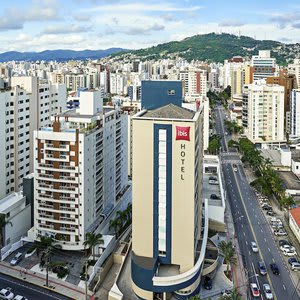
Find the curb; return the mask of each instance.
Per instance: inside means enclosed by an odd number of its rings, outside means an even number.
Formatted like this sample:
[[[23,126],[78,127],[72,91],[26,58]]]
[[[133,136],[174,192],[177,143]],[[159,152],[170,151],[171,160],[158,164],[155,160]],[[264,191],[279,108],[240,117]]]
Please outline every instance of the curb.
[[[60,295],[66,297],[66,295],[61,292],[58,291],[58,290],[33,282],[30,281],[11,274],[8,274],[2,271],[0,271],[1,274],[12,277],[16,279],[20,280],[44,289],[51,291]],[[62,286],[71,290],[75,291],[80,294],[85,295],[85,293],[81,291],[74,289],[76,288],[68,287],[58,282],[54,282],[49,279],[49,284],[55,284],[59,286]],[[34,274],[27,273],[26,276],[31,276],[39,279],[43,279],[39,276]],[[4,264],[0,263],[1,266],[16,271],[16,269],[12,267],[8,266],[7,266]],[[76,298],[67,296],[68,297],[71,299],[75,300],[79,300]],[[91,297],[94,295],[88,295]]]

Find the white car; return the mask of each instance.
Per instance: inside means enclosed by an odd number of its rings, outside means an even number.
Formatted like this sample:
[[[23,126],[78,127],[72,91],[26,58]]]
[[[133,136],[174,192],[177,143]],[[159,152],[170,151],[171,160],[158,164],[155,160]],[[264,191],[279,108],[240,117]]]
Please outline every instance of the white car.
[[[29,300],[25,297],[20,295],[19,295],[15,296],[16,297],[12,300]]]
[[[5,288],[7,289],[1,289],[0,292],[0,299],[10,300],[14,298],[14,294],[10,291],[11,289],[9,288]]]
[[[263,284],[263,289],[266,299],[273,299],[273,295],[271,291],[270,285],[268,284]]]
[[[251,283],[250,286],[253,298],[254,297],[260,297],[260,292],[256,283]]]
[[[287,256],[293,256],[297,255],[296,251],[291,249],[285,249],[283,252],[284,255]]]
[[[251,247],[253,252],[256,253],[258,252],[258,248],[255,242],[251,242]]]
[[[280,245],[280,249],[283,253],[285,250],[295,250],[295,247],[288,245],[282,245],[281,247]]]
[[[293,262],[291,265],[291,269],[294,271],[299,271],[300,269],[300,263],[296,262]]]
[[[278,229],[274,229],[274,232],[275,236],[283,236],[288,235],[286,231],[284,229],[280,228]]]

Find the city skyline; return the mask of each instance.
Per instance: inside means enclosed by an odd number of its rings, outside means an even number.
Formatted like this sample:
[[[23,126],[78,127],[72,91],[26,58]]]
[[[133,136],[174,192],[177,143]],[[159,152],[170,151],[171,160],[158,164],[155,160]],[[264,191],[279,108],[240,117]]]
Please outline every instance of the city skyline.
[[[235,0],[225,3],[218,0],[213,2],[188,0],[182,1],[150,1],[143,3],[129,0],[125,1],[115,0],[87,0],[83,1],[75,0],[57,1],[59,0],[27,1],[16,0],[11,2],[4,0],[2,6],[2,14],[0,24],[0,29],[2,36],[0,52],[13,51],[40,51],[48,49],[71,49],[75,50],[92,49],[106,49],[112,47],[120,47],[130,49],[144,48],[173,40],[180,40],[191,35],[213,32],[225,32],[250,36],[259,39],[267,39],[276,40],[287,43],[294,43],[299,41],[300,33],[300,5],[294,0],[285,5],[281,2],[265,1],[261,4],[258,0],[252,1],[251,8]]]

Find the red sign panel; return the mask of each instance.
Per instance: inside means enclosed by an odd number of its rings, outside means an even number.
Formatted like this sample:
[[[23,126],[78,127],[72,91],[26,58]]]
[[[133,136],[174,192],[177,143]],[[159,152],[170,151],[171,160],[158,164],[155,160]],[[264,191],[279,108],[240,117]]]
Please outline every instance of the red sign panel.
[[[186,127],[176,126],[176,140],[181,140],[190,141],[190,127]]]

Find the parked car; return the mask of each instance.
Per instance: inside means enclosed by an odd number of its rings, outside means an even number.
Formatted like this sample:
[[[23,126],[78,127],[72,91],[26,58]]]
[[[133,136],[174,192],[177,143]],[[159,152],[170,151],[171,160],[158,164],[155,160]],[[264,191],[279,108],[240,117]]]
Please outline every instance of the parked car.
[[[217,200],[221,198],[219,196],[215,194],[211,194],[210,196],[210,200],[211,199]]]
[[[204,281],[204,288],[208,290],[212,289],[212,280],[209,276],[205,276]]]
[[[263,210],[272,210],[273,209],[271,205],[264,203],[265,204],[261,204],[263,205],[261,206]]]
[[[252,283],[250,284],[251,292],[253,297],[260,297],[260,292],[258,288],[256,283]]]
[[[290,242],[286,240],[282,239],[280,240],[279,241],[279,245],[280,247],[286,245],[292,246]]]
[[[294,271],[299,271],[300,269],[300,263],[299,262],[295,262],[291,264],[291,269]]]
[[[14,298],[14,294],[12,293],[10,288],[4,288],[0,290],[0,299],[10,300]]]
[[[266,275],[267,273],[266,267],[264,262],[263,261],[259,261],[258,263],[259,267],[259,271],[261,275]]]
[[[298,259],[294,257],[292,257],[288,259],[288,263],[291,265],[294,263],[298,263]]]
[[[273,299],[273,295],[271,291],[270,285],[268,284],[263,284],[263,289],[266,299]]]
[[[296,251],[293,249],[285,249],[283,252],[284,255],[287,256],[293,256],[297,255]]]
[[[10,263],[12,266],[16,266],[22,259],[23,258],[23,254],[20,252],[18,252],[10,262]]]
[[[238,170],[238,166],[235,164],[232,165],[234,171],[237,172]]]
[[[271,210],[268,210],[266,214],[270,216],[275,216],[276,214],[273,210],[269,209]]]
[[[286,231],[284,229],[280,228],[279,229],[275,229],[274,232],[275,235],[278,236],[284,236],[288,235]]]
[[[218,185],[218,181],[217,177],[211,176],[209,178],[209,184],[214,185]]]
[[[255,242],[251,242],[251,247],[253,252],[256,253],[258,252],[258,248],[256,243]]]
[[[19,295],[15,296],[16,297],[12,300],[29,300],[25,297],[20,295]]]
[[[230,297],[231,296],[233,292],[232,291],[232,290],[225,289],[222,295],[222,297],[227,297],[225,296]]]
[[[286,250],[295,250],[295,247],[294,247],[289,244],[285,244],[285,245],[280,246],[280,250],[283,252]]]
[[[271,263],[270,266],[271,270],[273,274],[278,275],[280,274],[278,265],[275,263]]]

